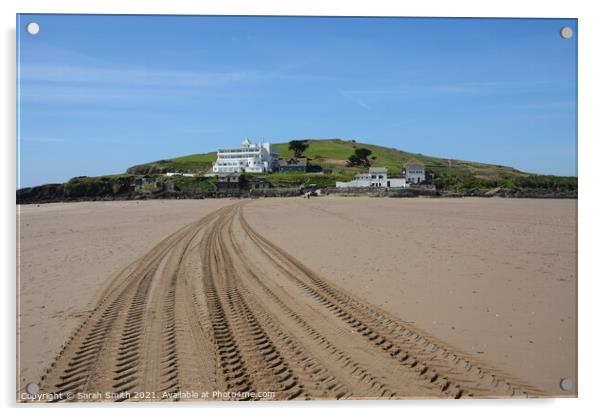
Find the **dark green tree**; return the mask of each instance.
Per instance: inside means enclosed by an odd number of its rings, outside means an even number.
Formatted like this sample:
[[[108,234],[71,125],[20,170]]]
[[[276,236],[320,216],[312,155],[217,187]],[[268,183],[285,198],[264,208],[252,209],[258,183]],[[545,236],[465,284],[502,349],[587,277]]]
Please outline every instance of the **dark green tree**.
[[[369,163],[368,157],[372,154],[371,150],[364,148],[358,148],[349,158],[347,164],[349,166],[370,166],[370,161]]]
[[[291,140],[288,145],[288,149],[294,152],[294,156],[297,158],[302,157],[303,153],[309,146],[310,145],[306,142],[308,141],[298,140]]]

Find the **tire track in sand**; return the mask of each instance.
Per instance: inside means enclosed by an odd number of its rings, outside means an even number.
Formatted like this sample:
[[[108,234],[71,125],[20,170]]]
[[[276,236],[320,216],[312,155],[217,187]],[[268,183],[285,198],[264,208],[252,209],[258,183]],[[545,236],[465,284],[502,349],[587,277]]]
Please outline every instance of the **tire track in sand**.
[[[317,274],[255,231],[244,218],[244,201],[221,208],[165,238],[144,256],[125,269],[102,293],[96,307],[70,338],[41,380],[41,392],[71,394],[71,400],[77,400],[76,393],[109,392],[112,400],[147,400],[178,399],[180,391],[225,391],[238,393],[233,399],[252,399],[257,392],[273,392],[271,399],[309,399],[439,397],[491,397],[538,396],[539,391],[464,353],[347,292]],[[149,396],[133,398],[132,394],[140,390]],[[88,398],[84,400],[108,400],[104,398]]]
[[[64,393],[62,399],[77,398],[77,393],[115,393],[115,401],[132,398],[126,394],[136,391],[151,391],[156,399],[164,391],[172,391],[179,386],[175,321],[184,321],[179,325],[194,328],[201,324],[185,312],[185,305],[175,308],[174,278],[178,276],[178,270],[183,257],[192,241],[205,226],[216,218],[227,207],[216,211],[196,222],[184,227],[163,240],[137,262],[133,268],[129,267],[113,281],[89,316],[70,338],[41,380],[40,386],[43,393]],[[211,354],[196,341],[185,340],[179,344],[197,346],[196,355],[206,358]],[[153,286],[154,297],[149,298]]]
[[[375,352],[384,352],[392,359],[413,370],[439,390],[458,399],[464,395],[472,397],[489,397],[538,396],[542,394],[539,390],[473,358],[438,339],[391,316],[378,308],[347,293],[316,274],[289,254],[279,248],[252,229],[241,213],[240,222],[247,235],[274,265],[296,285],[338,319],[349,325],[355,332],[368,340],[376,347]]]
[[[232,210],[218,219],[207,233],[203,251],[204,279],[211,321],[214,326],[214,332],[226,389],[242,393],[274,392],[277,399],[293,399],[304,393],[290,367],[284,360],[279,350],[268,336],[244,297],[240,294],[238,281],[230,256],[223,240],[224,229],[236,211]]]

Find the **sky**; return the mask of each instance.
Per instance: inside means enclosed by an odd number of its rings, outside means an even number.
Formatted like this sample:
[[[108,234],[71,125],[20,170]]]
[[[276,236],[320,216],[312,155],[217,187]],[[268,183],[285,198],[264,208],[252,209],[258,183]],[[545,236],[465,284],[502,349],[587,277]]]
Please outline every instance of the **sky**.
[[[120,173],[135,164],[236,146],[246,137],[256,141],[279,142],[308,138],[345,138],[439,157],[508,165],[527,172],[576,176],[577,118],[577,21],[573,19],[475,19],[171,16],[21,15],[17,17],[17,126],[18,188],[65,181],[72,177]],[[26,33],[25,25],[35,20],[41,28],[35,37]],[[575,36],[565,40],[558,34],[563,26],[571,27]]]

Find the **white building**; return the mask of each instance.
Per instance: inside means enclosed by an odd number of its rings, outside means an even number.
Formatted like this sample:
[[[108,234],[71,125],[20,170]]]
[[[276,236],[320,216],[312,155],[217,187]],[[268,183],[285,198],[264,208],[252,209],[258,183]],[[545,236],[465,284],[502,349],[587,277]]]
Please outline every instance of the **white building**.
[[[278,151],[272,150],[269,143],[261,143],[260,145],[251,142],[246,138],[242,143],[240,148],[223,149],[219,149],[217,153],[217,159],[212,168],[214,173],[239,173],[243,172],[258,173],[272,172],[277,164],[278,158]]]
[[[398,188],[406,187],[406,180],[403,178],[392,178],[388,177],[387,168],[383,167],[373,167],[375,168],[370,168],[368,173],[361,173],[356,175],[354,180],[347,182],[336,182],[336,187],[341,188],[377,187]]]
[[[425,181],[426,176],[425,173],[425,168],[423,164],[419,163],[406,163],[403,168],[402,172],[407,181],[416,184],[418,184]]]
[[[164,176],[169,177],[179,176],[188,177],[193,177],[197,175],[193,173],[188,173],[172,172],[168,172],[164,174]]]

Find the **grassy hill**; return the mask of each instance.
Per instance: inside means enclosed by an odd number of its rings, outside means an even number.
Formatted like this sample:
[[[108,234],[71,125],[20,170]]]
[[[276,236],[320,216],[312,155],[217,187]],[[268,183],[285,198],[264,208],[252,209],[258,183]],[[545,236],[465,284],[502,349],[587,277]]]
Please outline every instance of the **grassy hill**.
[[[326,139],[322,140],[307,140],[309,146],[303,155],[309,158],[312,165],[331,168],[335,172],[343,174],[364,170],[366,168],[346,167],[346,161],[356,148],[366,148],[372,151],[370,161],[373,166],[386,166],[391,174],[399,174],[404,163],[411,161],[417,161],[425,164],[426,168],[436,173],[444,171],[448,172],[472,174],[485,178],[490,177],[496,177],[502,174],[523,175],[528,175],[510,167],[456,160],[452,160],[451,168],[447,165],[449,160],[420,154],[406,152],[392,148],[346,140],[336,139]],[[143,164],[131,167],[126,172],[140,174],[147,173],[151,174],[172,171],[203,173],[209,170],[216,158],[216,152],[197,154]],[[293,157],[293,152],[288,149],[288,143],[277,143],[272,146],[280,152],[280,157]]]
[[[346,172],[365,171],[365,168],[351,168],[346,166],[346,161],[356,148],[366,148],[371,150],[370,161],[372,166],[387,167],[391,175],[400,174],[403,164],[416,161],[424,164],[427,169],[435,173],[444,172],[472,174],[484,177],[497,176],[501,174],[528,175],[510,167],[456,160],[452,160],[451,168],[448,164],[448,159],[444,159],[415,153],[411,153],[392,148],[363,143],[358,143],[351,140],[329,139],[327,140],[308,140],[309,147],[303,154],[311,159],[311,163],[325,167],[329,167],[341,173]],[[273,145],[280,153],[281,157],[289,157],[293,155],[292,151],[288,150],[288,143],[281,143]]]
[[[358,172],[366,171],[366,167],[350,167],[345,163],[358,147],[371,150],[370,161],[371,166],[387,167],[391,176],[400,174],[403,165],[408,162],[419,162],[424,164],[427,171],[435,178],[433,182],[440,189],[461,188],[490,188],[494,187],[517,188],[544,188],[577,189],[577,178],[532,174],[520,171],[512,167],[468,161],[441,158],[365,143],[359,143],[353,140],[333,139],[307,139],[309,146],[304,153],[312,165],[332,169],[332,174],[319,176],[315,174],[294,174],[276,173],[270,174],[268,180],[277,186],[292,185],[310,182],[333,186],[335,180],[349,180]],[[127,170],[127,174],[156,174],[172,171],[187,173],[207,173],[216,159],[216,152],[202,154],[197,154],[152,162],[131,167]],[[293,153],[288,147],[288,142],[272,144],[282,157],[292,157]]]
[[[177,172],[188,173],[204,173],[210,170],[217,157],[216,152],[210,152],[212,153],[197,154],[152,162],[134,166],[127,169],[127,173],[136,174],[153,174],[177,171]]]
[[[299,173],[244,174],[244,189],[250,189],[258,176],[265,176],[273,188],[295,188],[301,184],[315,184],[319,187],[334,187],[337,181],[351,180],[357,172],[366,172],[367,167],[350,167],[345,163],[357,148],[367,148],[372,152],[369,158],[371,166],[387,167],[391,175],[398,175],[406,162],[420,162],[424,164],[433,184],[440,190],[462,191],[469,196],[474,189],[501,188],[537,197],[542,192],[551,197],[569,195],[576,197],[578,178],[525,173],[511,167],[466,161],[444,159],[370,144],[358,143],[352,140],[329,139],[325,140],[307,140],[309,146],[303,154],[310,159],[310,165],[330,168],[331,172]],[[217,153],[197,154],[131,166],[126,173],[93,177],[76,177],[63,184],[49,184],[31,188],[24,188],[17,191],[18,203],[46,202],[66,200],[94,200],[132,197],[132,193],[149,196],[169,189],[179,195],[211,194],[216,191],[215,178],[199,176],[191,177],[165,177],[159,174],[172,171],[202,174],[210,171]],[[294,154],[288,148],[288,143],[278,143],[273,146],[279,151],[281,157],[290,157]],[[137,186],[136,182],[144,173],[153,176],[152,182],[144,186]],[[526,192],[529,190],[537,190],[539,194]]]

